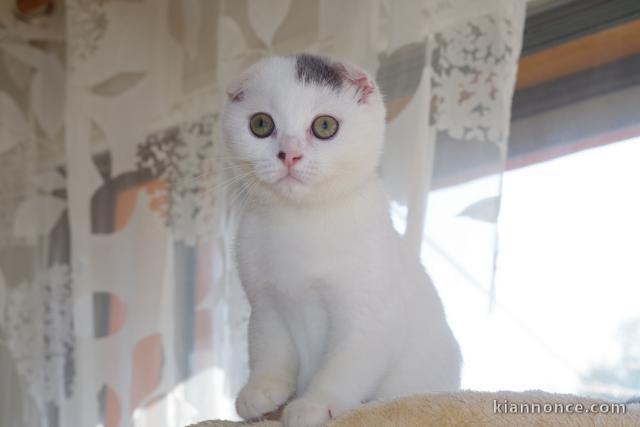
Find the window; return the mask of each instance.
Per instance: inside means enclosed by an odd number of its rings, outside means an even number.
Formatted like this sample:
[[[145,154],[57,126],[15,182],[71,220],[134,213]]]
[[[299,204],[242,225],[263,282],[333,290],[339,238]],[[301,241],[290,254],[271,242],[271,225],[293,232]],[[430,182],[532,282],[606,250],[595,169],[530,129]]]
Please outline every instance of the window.
[[[640,395],[640,167],[640,9],[637,3],[586,1],[541,1],[542,7],[529,9],[513,105],[507,172],[503,175],[501,200],[496,197],[496,177],[479,174],[431,191],[422,256],[447,309],[449,320],[462,346],[464,358],[463,388],[486,390],[522,390],[539,389],[617,399]],[[494,284],[489,283],[486,259],[494,254],[484,253],[478,241],[493,239],[494,223],[482,222],[500,207],[498,225],[499,241]],[[401,209],[396,208],[396,223],[401,223]]]
[[[474,281],[474,273],[460,270],[439,242],[425,241],[423,256],[448,310],[449,320],[462,345],[465,358],[463,388],[486,390],[510,389],[514,390],[543,389],[549,391],[585,394],[615,398],[627,398],[640,392],[640,196],[638,185],[640,181],[640,137],[638,137],[507,172],[504,177],[503,195],[499,220],[500,246],[497,266],[495,303],[490,311],[486,289]],[[466,184],[433,192],[430,198],[431,211],[459,209],[457,204],[472,187],[482,185],[482,179]],[[459,224],[474,219],[458,218]],[[465,226],[451,222],[450,227]],[[442,234],[453,235],[442,229]]]

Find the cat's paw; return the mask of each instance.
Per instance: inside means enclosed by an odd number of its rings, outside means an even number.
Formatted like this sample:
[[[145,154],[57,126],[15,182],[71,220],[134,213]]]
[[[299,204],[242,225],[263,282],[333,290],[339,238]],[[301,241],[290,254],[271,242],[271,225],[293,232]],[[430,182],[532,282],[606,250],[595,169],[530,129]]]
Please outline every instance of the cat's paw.
[[[332,416],[331,408],[327,402],[319,399],[302,397],[294,400],[286,406],[283,413],[282,420],[284,427],[316,427],[323,426],[331,420]]]
[[[236,400],[236,410],[239,416],[246,420],[256,419],[276,410],[293,394],[293,385],[291,382],[277,378],[268,378],[264,377],[253,380],[243,387]]]

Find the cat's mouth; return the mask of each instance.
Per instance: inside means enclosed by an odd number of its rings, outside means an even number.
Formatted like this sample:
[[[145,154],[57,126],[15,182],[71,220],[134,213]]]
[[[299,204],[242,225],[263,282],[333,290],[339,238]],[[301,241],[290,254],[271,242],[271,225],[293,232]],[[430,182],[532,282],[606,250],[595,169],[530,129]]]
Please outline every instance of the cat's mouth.
[[[276,180],[271,185],[272,191],[287,199],[292,198],[297,198],[308,191],[308,182],[305,182],[300,175],[293,170],[291,170],[284,173]]]
[[[255,173],[258,182],[262,183],[261,187],[270,192],[288,200],[298,200],[310,191],[313,185],[314,179],[306,170],[300,170],[297,168],[279,168],[275,170],[255,171],[264,173]]]
[[[276,181],[276,184],[285,183],[292,183],[305,184],[303,181],[292,172],[288,172]]]

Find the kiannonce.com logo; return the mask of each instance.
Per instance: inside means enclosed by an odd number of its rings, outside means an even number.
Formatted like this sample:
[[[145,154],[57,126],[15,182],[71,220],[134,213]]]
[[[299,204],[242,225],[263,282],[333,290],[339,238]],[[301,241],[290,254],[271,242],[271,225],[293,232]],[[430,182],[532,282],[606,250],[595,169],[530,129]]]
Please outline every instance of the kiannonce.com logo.
[[[627,408],[625,403],[595,403],[591,404],[559,402],[542,403],[526,402],[513,402],[505,399],[503,400],[493,399],[493,410],[494,414],[626,414]]]

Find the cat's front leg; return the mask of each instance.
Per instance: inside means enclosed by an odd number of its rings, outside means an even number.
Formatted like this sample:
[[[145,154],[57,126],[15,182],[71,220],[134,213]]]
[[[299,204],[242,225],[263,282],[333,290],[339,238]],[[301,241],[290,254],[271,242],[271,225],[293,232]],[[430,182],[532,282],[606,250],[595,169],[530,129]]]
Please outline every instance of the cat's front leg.
[[[248,382],[240,392],[236,400],[236,410],[241,417],[247,420],[259,418],[276,410],[290,398],[294,391],[297,372],[297,355],[292,341],[288,331],[267,295],[254,295],[251,302],[251,314],[249,322],[249,358],[250,372]]]
[[[395,308],[385,307],[385,300],[369,296],[363,296],[352,298],[346,297],[331,301],[327,304],[331,321],[328,344],[324,360],[320,368],[312,378],[308,387],[300,397],[290,402],[285,408],[282,419],[285,427],[302,427],[321,426],[340,415],[368,400],[378,387],[387,371],[390,361],[397,352],[397,338],[402,335],[402,331],[393,331],[394,326]]]

